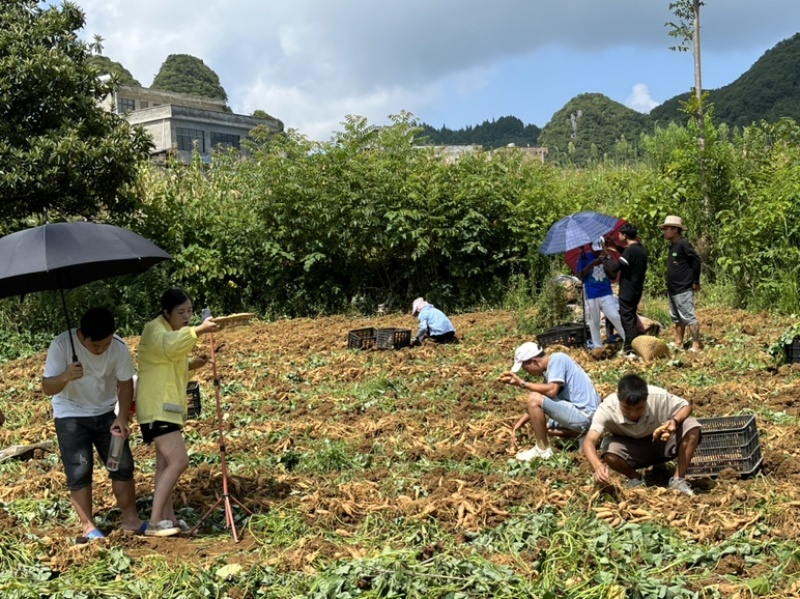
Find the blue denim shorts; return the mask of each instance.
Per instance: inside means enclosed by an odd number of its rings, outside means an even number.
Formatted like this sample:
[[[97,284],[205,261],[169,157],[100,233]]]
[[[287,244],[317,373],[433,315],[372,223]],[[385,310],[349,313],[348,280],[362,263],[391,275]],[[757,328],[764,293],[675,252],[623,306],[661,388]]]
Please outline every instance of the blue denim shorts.
[[[75,491],[92,485],[94,446],[104,466],[107,460],[111,439],[110,429],[116,417],[113,411],[103,415],[94,417],[74,417],[58,418],[54,420],[60,452],[66,475],[68,490]],[[128,441],[126,438],[118,470],[108,473],[111,479],[117,481],[129,481],[133,479],[134,464]]]
[[[591,424],[593,415],[585,412],[579,409],[569,401],[565,400],[555,400],[545,396],[542,405],[543,412],[551,419],[547,426],[550,428],[565,428],[580,433],[586,432],[589,428]]]

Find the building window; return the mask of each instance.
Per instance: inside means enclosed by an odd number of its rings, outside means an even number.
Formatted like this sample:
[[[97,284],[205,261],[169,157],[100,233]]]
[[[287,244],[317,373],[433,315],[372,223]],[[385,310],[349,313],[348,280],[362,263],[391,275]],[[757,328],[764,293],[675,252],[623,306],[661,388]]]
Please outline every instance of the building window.
[[[237,135],[221,133],[211,132],[211,141],[212,147],[220,146],[239,148],[240,146],[240,137]]]
[[[148,108],[149,105],[147,101],[141,101],[141,104],[140,109],[144,109]]]
[[[205,141],[205,133],[203,130],[178,127],[177,130],[177,140],[178,150],[187,151],[193,151],[195,148],[195,141],[197,151],[204,153],[206,152]]]
[[[127,98],[118,98],[118,113],[125,114],[131,112],[135,110],[135,100]]]

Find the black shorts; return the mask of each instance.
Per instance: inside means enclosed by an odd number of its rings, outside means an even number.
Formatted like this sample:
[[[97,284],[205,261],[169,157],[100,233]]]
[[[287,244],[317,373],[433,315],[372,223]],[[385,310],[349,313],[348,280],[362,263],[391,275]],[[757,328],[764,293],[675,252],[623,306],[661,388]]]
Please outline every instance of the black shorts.
[[[151,423],[141,424],[140,426],[144,443],[148,444],[152,443],[154,439],[172,432],[181,431],[183,426],[174,423],[159,421],[155,421]]]
[[[444,344],[458,343],[459,342],[454,331],[450,331],[441,335],[430,335],[430,339],[437,343]]]

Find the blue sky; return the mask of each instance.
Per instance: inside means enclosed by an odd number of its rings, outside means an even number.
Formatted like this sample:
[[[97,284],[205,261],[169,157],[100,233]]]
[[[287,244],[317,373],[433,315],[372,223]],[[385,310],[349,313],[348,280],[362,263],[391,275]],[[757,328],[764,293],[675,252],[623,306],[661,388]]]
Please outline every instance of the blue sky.
[[[122,63],[147,87],[168,55],[183,53],[199,57],[219,75],[234,112],[248,114],[261,108],[313,139],[328,140],[348,114],[365,116],[374,124],[386,124],[389,115],[405,110],[435,127],[458,128],[509,115],[542,127],[572,98],[581,93],[601,93],[642,113],[693,86],[693,55],[668,50],[676,41],[668,36],[669,0],[366,0],[76,0],[88,17],[83,37],[103,36],[106,55]],[[701,33],[704,88],[716,88],[732,82],[774,45],[800,31],[800,0],[707,0],[702,10]]]

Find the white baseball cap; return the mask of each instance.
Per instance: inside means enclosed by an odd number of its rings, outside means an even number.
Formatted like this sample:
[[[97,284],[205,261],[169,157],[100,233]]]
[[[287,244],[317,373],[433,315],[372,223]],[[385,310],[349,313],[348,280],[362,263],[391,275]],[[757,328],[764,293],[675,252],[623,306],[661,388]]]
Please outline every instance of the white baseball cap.
[[[514,357],[514,363],[511,369],[511,372],[516,373],[522,368],[523,363],[533,358],[538,357],[544,353],[544,350],[537,344],[533,342],[525,342],[516,349]]]

